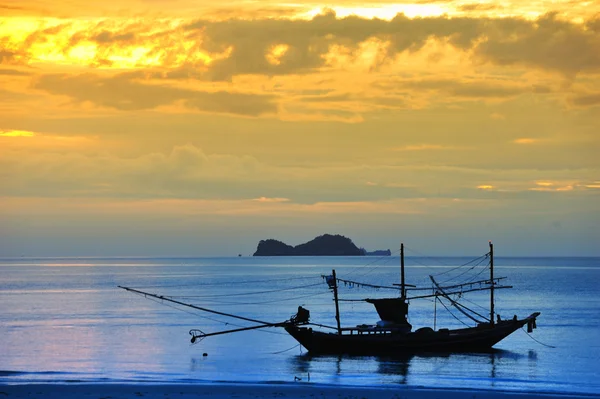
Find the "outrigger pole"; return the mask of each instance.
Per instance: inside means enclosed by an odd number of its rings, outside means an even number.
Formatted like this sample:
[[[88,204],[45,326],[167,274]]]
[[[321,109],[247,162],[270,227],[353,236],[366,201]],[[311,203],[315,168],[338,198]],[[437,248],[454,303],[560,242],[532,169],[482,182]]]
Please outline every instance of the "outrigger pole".
[[[247,327],[211,333],[205,333],[198,329],[193,329],[188,332],[192,335],[191,342],[195,343],[198,338],[202,339],[209,336],[219,335],[229,333],[244,331],[269,327],[281,327],[292,324],[297,324],[291,320],[278,323],[270,323],[263,321],[227,313],[221,312],[172,299],[161,295],[158,295],[127,287],[121,286],[117,286],[119,288],[146,296],[170,302],[195,309],[206,312],[256,323],[261,324],[257,326]]]
[[[163,300],[199,310],[211,313],[225,316],[230,317],[261,324],[269,326],[274,323],[269,323],[264,321],[253,319],[226,313],[213,310],[182,302],[160,295],[150,293],[127,287],[121,286],[117,287],[128,291]]]

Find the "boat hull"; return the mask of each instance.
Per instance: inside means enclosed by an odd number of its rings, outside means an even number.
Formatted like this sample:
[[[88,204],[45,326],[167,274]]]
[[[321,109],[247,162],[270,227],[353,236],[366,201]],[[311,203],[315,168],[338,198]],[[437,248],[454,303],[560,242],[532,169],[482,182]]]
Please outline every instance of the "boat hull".
[[[501,321],[493,325],[485,324],[470,328],[452,330],[444,329],[436,331],[429,329],[423,329],[408,333],[372,330],[362,332],[355,330],[341,334],[316,331],[309,327],[303,327],[292,325],[285,327],[286,331],[312,354],[341,354],[364,355],[392,355],[431,352],[471,352],[486,351],[490,349],[497,343],[528,323],[535,320],[539,313],[535,313],[528,317],[523,319]]]

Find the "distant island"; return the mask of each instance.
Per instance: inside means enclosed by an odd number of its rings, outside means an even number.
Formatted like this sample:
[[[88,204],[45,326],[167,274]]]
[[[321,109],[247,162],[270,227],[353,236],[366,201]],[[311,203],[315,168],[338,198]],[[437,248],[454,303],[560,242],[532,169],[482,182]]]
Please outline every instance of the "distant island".
[[[381,250],[369,252],[363,248],[359,248],[353,243],[351,239],[341,235],[324,234],[313,239],[305,243],[294,246],[289,245],[274,239],[261,240],[258,245],[257,249],[253,256],[363,256],[367,255],[382,256],[391,256],[391,250]]]
[[[391,256],[391,249],[383,250],[367,251],[366,249],[362,248],[359,249],[362,251],[363,251],[364,255],[369,256]]]

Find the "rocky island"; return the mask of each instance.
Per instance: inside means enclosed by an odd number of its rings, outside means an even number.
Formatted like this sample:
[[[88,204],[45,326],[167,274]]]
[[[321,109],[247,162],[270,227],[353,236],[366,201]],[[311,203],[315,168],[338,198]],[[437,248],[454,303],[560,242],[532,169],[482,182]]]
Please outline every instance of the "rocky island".
[[[324,234],[308,242],[294,246],[289,245],[274,239],[261,240],[258,245],[257,249],[253,256],[363,256],[371,254],[362,248],[358,248],[349,238],[339,235]]]

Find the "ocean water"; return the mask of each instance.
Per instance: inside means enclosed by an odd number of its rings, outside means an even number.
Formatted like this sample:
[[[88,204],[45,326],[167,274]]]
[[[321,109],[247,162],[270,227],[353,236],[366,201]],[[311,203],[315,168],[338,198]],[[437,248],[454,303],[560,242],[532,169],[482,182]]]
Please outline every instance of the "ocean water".
[[[496,310],[504,318],[542,312],[532,335],[520,330],[499,343],[491,353],[457,354],[426,354],[402,357],[311,356],[280,328],[268,328],[209,337],[192,346],[188,331],[196,328],[208,333],[255,325],[247,322],[187,308],[122,290],[118,285],[131,287],[211,309],[269,322],[287,321],[300,304],[310,310],[313,323],[335,326],[333,298],[322,277],[335,269],[339,278],[388,285],[399,282],[399,257],[179,258],[36,258],[0,259],[0,383],[50,382],[59,384],[68,381],[99,382],[209,383],[214,382],[278,382],[315,383],[372,386],[377,385],[492,389],[543,392],[600,393],[600,258],[495,258],[495,275],[508,277],[500,282],[515,288],[496,290]],[[430,288],[429,274],[445,284],[487,278],[487,259],[406,257],[406,282]],[[429,326],[456,328],[472,323],[450,307],[430,300],[413,300],[410,304],[410,321],[414,328]],[[361,302],[342,302],[340,306],[342,326],[374,323],[379,319],[371,304]],[[378,298],[398,295],[395,291],[350,285],[340,285],[340,299]],[[464,304],[483,314],[490,311],[487,291],[461,295]]]

